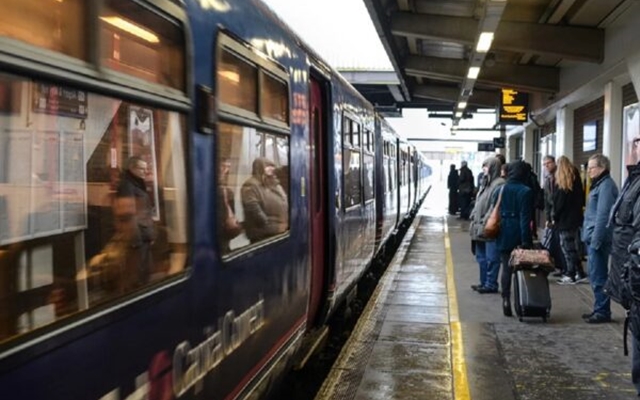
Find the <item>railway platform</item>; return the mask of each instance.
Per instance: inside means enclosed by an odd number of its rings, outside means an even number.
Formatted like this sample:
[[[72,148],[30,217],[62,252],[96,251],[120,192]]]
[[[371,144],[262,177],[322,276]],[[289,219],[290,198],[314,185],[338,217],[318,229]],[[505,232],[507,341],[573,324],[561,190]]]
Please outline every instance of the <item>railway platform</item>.
[[[521,322],[515,317],[503,317],[500,294],[478,294],[469,287],[478,281],[478,268],[470,249],[468,222],[444,214],[447,206],[437,199],[447,199],[443,189],[433,188],[386,272],[315,400],[440,399],[507,400],[523,399],[542,400],[606,399],[611,400],[637,398],[631,382],[630,369],[631,358],[623,355],[623,333],[624,310],[616,304],[612,306],[614,322],[604,324],[587,324],[580,315],[590,311],[593,300],[590,285],[561,286],[550,276],[552,302],[551,317],[545,324],[541,318],[528,318]]]

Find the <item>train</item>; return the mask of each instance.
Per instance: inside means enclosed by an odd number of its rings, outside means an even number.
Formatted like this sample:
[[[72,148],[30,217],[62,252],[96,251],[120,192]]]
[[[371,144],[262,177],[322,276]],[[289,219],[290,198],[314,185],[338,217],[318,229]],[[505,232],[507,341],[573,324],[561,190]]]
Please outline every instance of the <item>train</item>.
[[[410,222],[429,190],[431,169],[418,149],[399,136],[371,104],[259,0],[19,0],[1,2],[0,63],[0,387],[5,397],[25,399],[252,399],[266,396],[289,369],[303,362],[327,333],[327,322],[350,297],[376,256],[393,250],[391,244]]]

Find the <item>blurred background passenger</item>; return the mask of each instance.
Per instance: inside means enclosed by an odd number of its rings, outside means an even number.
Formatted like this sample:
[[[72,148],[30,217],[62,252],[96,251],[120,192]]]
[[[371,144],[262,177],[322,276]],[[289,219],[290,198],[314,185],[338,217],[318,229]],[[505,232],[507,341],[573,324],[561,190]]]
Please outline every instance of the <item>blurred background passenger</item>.
[[[449,202],[448,211],[450,215],[455,215],[458,210],[458,190],[459,176],[455,164],[451,164],[447,182],[447,187],[449,191]]]
[[[553,196],[553,226],[558,232],[566,269],[565,273],[557,282],[562,285],[570,285],[580,282],[586,282],[587,278],[582,266],[580,250],[580,231],[583,221],[583,209],[585,196],[579,172],[567,157],[562,156],[558,158],[556,174],[556,189]]]
[[[468,220],[471,210],[471,202],[475,187],[474,182],[475,180],[472,171],[468,167],[466,161],[462,161],[459,173],[459,178],[458,191],[459,195],[460,219]]]
[[[244,223],[245,232],[252,244],[264,239],[287,231],[289,225],[288,212],[288,201],[287,196],[275,174],[275,164],[267,158],[257,158],[252,164],[252,175],[242,186],[241,195],[245,218]]]

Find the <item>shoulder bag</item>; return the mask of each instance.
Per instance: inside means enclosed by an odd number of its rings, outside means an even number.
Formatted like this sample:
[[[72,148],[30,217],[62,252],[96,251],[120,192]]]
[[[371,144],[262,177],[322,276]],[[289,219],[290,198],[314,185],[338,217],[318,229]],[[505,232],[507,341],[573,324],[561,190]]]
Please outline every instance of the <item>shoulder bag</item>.
[[[484,237],[490,239],[495,239],[499,235],[501,218],[500,215],[500,206],[502,193],[504,188],[501,188],[498,199],[491,212],[485,224],[483,234]]]

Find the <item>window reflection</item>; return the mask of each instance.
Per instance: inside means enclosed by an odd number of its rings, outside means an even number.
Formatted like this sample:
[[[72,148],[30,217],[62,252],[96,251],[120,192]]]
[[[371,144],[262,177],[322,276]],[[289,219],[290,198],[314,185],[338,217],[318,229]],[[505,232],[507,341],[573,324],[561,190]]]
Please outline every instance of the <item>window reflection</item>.
[[[3,132],[0,136],[0,340],[5,340],[70,315],[131,293],[183,270],[186,258],[187,232],[186,219],[185,118],[177,113],[139,105],[73,88],[7,75],[0,75],[0,86],[9,85],[11,93],[7,112],[0,113],[0,122]],[[34,99],[33,104],[19,100],[30,94]]]
[[[224,123],[219,125],[218,176],[218,215],[220,244],[222,253],[226,254],[277,235],[283,234],[289,230],[289,179],[288,156],[289,147],[288,136],[260,132],[254,128]]]
[[[40,47],[80,59],[86,60],[86,37],[83,33],[86,23],[86,5],[84,0],[47,1],[39,0],[1,0],[0,5],[0,36],[6,36]]]
[[[218,94],[221,101],[230,105],[255,113],[257,113],[257,71],[256,67],[245,62],[239,58],[226,51],[222,51],[220,61],[217,72],[218,78]]]

